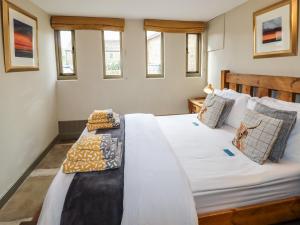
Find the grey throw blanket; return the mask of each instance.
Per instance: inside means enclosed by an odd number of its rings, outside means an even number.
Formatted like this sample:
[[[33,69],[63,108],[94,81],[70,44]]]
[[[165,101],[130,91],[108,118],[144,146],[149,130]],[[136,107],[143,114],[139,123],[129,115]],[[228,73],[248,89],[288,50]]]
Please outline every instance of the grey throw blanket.
[[[101,130],[96,133],[111,133],[113,138],[118,138],[122,143],[123,157],[121,167],[117,169],[103,171],[99,172],[77,173],[74,177],[65,199],[63,210],[61,217],[61,225],[120,225],[122,220],[123,210],[123,196],[124,182],[125,136],[125,121],[123,116],[120,117],[120,129]]]

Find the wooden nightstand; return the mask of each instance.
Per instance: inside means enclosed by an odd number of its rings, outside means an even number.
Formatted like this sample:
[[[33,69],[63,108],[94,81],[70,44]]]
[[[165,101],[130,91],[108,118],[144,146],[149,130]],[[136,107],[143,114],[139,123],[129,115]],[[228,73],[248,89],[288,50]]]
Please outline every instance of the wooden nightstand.
[[[198,98],[194,98],[188,99],[188,104],[189,112],[192,113],[198,113],[200,111],[205,100],[205,97],[196,97]]]

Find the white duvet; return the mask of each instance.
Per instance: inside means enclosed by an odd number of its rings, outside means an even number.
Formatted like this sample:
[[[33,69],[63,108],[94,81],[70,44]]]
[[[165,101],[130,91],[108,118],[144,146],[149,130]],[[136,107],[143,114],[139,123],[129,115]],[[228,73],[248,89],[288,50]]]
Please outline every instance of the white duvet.
[[[196,204],[198,214],[219,210],[232,208],[264,202],[287,198],[291,196],[300,196],[300,154],[292,154],[291,150],[288,145],[284,158],[278,163],[266,162],[263,166],[252,161],[236,148],[231,143],[235,135],[235,129],[226,125],[219,129],[212,129],[199,122],[195,114],[181,115],[156,117],[163,132],[189,179]],[[222,150],[226,148],[233,152],[236,156],[230,157]],[[194,123],[197,123],[197,127]]]
[[[147,114],[131,114],[125,116],[125,145],[126,151],[125,155],[124,196],[124,200],[123,204],[124,208],[122,225],[194,225],[198,224],[196,210],[191,189],[186,175],[178,162],[176,157],[160,128],[156,119],[153,115]],[[59,225],[65,197],[74,175],[70,174],[63,174],[61,169],[53,181],[46,196],[38,223],[38,225]]]
[[[225,126],[221,129],[211,129],[202,124],[197,120],[196,115],[186,115],[155,117],[151,115],[134,114],[126,116],[126,152],[124,198],[124,212],[122,225],[161,225],[176,224],[181,225],[196,224],[196,214],[192,194],[196,203],[196,209],[199,214],[214,211],[248,205],[300,195],[300,154],[295,154],[294,150],[288,148],[285,157],[278,163],[267,162],[263,165],[259,165],[249,159],[234,147],[231,142],[235,133],[235,129],[229,126]],[[59,225],[64,199],[73,176],[64,174],[60,171],[55,178],[47,194],[38,225]],[[224,147],[230,149],[236,156],[230,157],[223,152]],[[176,163],[177,159],[180,165]]]

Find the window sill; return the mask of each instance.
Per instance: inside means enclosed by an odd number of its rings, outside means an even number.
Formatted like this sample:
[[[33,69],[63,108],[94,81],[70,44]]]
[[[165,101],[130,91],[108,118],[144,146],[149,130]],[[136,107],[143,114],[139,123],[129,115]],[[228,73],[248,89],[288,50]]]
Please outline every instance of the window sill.
[[[78,79],[77,75],[59,75],[57,78],[57,80],[77,80]]]
[[[146,78],[151,78],[149,79],[153,78],[156,79],[154,78],[159,79],[164,79],[165,78],[164,74],[156,74],[158,75],[150,74],[146,74]]]
[[[186,73],[186,77],[191,78],[201,78],[201,74],[199,73]]]
[[[103,79],[106,80],[116,80],[123,79],[123,76],[121,75],[122,76],[118,75],[111,75],[107,76],[104,76]]]

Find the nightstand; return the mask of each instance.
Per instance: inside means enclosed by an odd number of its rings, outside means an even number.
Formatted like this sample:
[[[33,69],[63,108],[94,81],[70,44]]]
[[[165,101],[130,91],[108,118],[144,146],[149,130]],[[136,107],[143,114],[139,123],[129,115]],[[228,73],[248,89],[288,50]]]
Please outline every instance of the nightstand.
[[[200,111],[205,100],[205,97],[196,97],[198,98],[194,98],[188,99],[188,104],[189,112],[192,113],[198,113]]]

